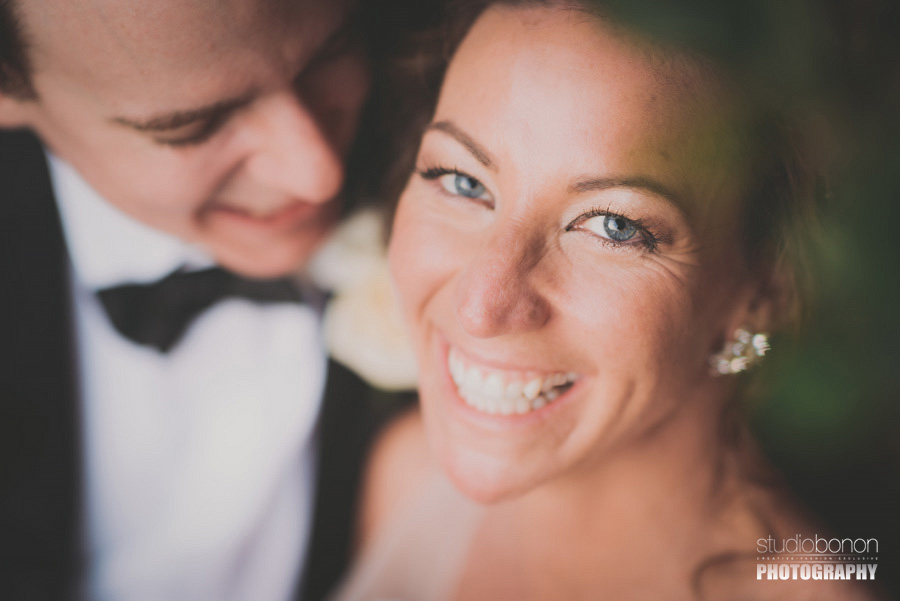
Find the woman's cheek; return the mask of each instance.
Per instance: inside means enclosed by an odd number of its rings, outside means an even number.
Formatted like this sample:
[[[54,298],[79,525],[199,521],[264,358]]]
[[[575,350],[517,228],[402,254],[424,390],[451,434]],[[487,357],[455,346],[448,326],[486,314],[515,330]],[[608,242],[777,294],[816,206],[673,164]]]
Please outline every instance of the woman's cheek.
[[[573,275],[574,285],[566,296],[573,304],[565,313],[581,317],[581,332],[591,332],[586,338],[595,348],[595,356],[602,357],[607,364],[633,361],[643,362],[646,357],[668,356],[673,361],[672,349],[683,336],[691,309],[690,295],[683,282],[669,273],[664,273],[638,265],[611,261],[601,269],[596,269],[596,263],[589,269],[576,269]]]
[[[451,268],[452,241],[444,229],[430,222],[427,215],[422,215],[413,202],[404,197],[399,206],[389,250],[389,259],[393,276],[404,312],[414,329],[419,328],[427,300],[434,295]]]

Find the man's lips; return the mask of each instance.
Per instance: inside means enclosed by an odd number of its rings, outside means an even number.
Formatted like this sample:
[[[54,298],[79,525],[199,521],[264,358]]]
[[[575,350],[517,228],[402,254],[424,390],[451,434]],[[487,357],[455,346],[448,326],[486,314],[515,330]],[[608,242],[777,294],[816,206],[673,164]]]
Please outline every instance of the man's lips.
[[[206,208],[207,215],[218,219],[223,219],[246,226],[270,229],[277,229],[281,227],[292,226],[304,220],[319,211],[324,205],[317,203],[312,203],[300,201],[295,201],[278,209],[269,211],[254,211],[225,204],[212,204]]]

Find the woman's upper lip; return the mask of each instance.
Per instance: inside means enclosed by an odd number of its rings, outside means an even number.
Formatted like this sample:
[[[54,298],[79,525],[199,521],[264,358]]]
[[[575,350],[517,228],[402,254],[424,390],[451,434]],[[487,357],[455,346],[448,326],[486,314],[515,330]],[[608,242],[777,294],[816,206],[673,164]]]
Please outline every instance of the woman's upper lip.
[[[444,341],[448,348],[452,348],[470,362],[488,368],[494,369],[499,371],[518,372],[525,374],[553,374],[562,373],[571,374],[575,371],[566,367],[539,365],[540,361],[492,358],[450,341],[445,338]]]

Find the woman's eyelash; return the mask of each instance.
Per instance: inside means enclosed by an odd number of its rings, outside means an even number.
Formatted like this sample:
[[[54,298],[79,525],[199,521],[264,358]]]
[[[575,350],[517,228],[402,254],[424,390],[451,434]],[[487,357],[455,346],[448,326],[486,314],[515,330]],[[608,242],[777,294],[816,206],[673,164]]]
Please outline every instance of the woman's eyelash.
[[[631,218],[613,210],[608,205],[606,208],[600,207],[595,207],[580,215],[565,227],[565,231],[571,231],[587,220],[596,217],[602,217],[622,220],[627,226],[636,228],[637,238],[633,241],[619,241],[609,238],[598,236],[603,243],[615,247],[621,248],[631,246],[639,246],[653,253],[658,247],[660,239],[654,232],[652,227],[643,220],[638,218]],[[433,181],[443,176],[452,174],[467,177],[472,177],[458,169],[439,166],[417,168],[416,173],[425,180]]]
[[[622,220],[628,224],[636,228],[641,238],[637,241],[632,243],[626,242],[619,242],[605,238],[601,238],[605,243],[620,247],[623,246],[636,245],[643,246],[648,252],[654,252],[658,247],[660,240],[653,230],[645,221],[638,218],[631,218],[613,210],[608,205],[606,208],[596,207],[580,215],[566,227],[566,231],[570,231],[585,221],[595,217],[605,217]]]
[[[436,166],[437,167],[428,167],[416,170],[420,177],[426,180],[435,180],[441,176],[450,174],[465,175],[466,174],[454,168],[448,168]]]
[[[494,208],[494,201],[493,197],[484,184],[476,178],[460,170],[441,167],[434,167],[418,170],[419,175],[427,181],[432,181],[436,184],[447,194],[451,196],[471,200],[492,209]]]

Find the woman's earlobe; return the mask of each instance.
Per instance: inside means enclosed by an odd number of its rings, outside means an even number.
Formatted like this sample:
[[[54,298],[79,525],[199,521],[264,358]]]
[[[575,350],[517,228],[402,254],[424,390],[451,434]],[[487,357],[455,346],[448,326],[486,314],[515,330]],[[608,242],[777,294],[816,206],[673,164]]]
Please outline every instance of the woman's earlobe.
[[[766,278],[761,280],[757,294],[750,307],[751,313],[754,317],[754,324],[770,332],[780,331],[798,323],[801,317],[801,300],[796,275],[793,269],[784,264],[774,266]]]
[[[771,288],[766,278],[745,282],[733,300],[732,309],[723,322],[710,350],[709,363],[713,374],[723,374],[736,373],[747,368],[768,350],[769,338],[770,334],[778,329],[777,324],[778,302],[775,288]],[[756,338],[757,334],[761,334],[764,338]]]
[[[742,328],[737,328],[732,337],[726,341],[723,349],[710,357],[710,367],[714,375],[726,375],[739,373],[757,364],[770,349],[769,335],[765,332],[753,331]]]
[[[758,363],[771,348],[770,335],[784,329],[799,321],[800,300],[793,271],[779,266],[772,269],[768,275],[747,286],[721,337],[721,345],[711,354],[709,362],[713,374],[722,375],[739,373]]]

